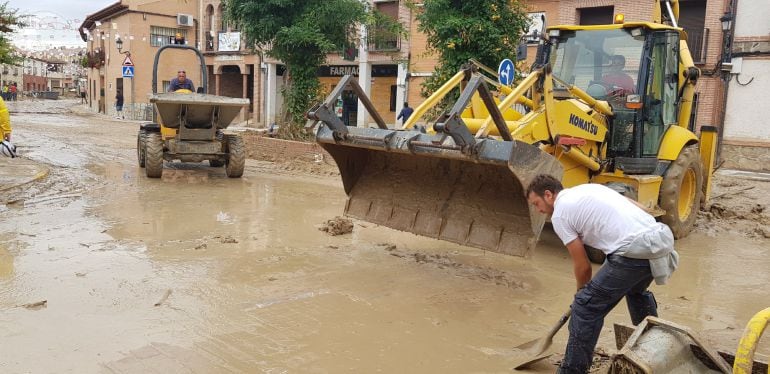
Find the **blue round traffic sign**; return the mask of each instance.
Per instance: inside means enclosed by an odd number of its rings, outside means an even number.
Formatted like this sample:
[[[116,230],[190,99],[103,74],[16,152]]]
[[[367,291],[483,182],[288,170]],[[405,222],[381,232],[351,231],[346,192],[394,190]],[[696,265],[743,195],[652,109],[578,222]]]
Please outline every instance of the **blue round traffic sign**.
[[[513,62],[509,59],[505,59],[501,61],[498,70],[498,81],[503,85],[507,86],[512,84],[514,80],[515,74],[515,70]]]

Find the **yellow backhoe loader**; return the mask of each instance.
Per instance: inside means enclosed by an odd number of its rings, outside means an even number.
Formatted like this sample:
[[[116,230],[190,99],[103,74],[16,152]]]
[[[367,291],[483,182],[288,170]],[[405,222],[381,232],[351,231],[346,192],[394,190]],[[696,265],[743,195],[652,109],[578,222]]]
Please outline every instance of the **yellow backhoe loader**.
[[[546,218],[528,206],[523,191],[535,175],[545,173],[560,177],[566,187],[587,183],[602,183],[636,200],[671,227],[676,238],[685,237],[692,229],[700,205],[708,199],[715,152],[716,129],[701,127],[700,138],[694,134],[693,96],[700,71],[694,66],[683,29],[677,26],[678,2],[656,2],[652,22],[625,22],[620,14],[611,25],[548,27],[531,72],[513,88],[497,85],[496,94],[488,87],[491,80],[471,65],[459,72],[419,106],[401,129],[389,129],[352,76],[345,76],[325,101],[310,109],[308,127],[316,126],[316,139],[338,164],[348,200],[344,212],[349,216],[409,232],[512,255],[527,256],[532,253]],[[346,127],[333,111],[337,99],[347,89],[355,91],[378,128]],[[435,120],[427,131],[418,131],[414,126],[426,122],[422,117],[458,86],[462,90],[453,107]]]

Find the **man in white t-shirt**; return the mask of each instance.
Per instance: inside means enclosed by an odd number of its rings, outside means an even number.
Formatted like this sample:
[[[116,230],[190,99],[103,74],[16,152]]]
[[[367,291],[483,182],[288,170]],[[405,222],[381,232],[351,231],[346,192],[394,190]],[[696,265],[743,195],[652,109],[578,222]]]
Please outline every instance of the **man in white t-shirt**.
[[[657,305],[653,294],[647,290],[654,278],[658,284],[664,284],[677,265],[678,256],[673,247],[673,235],[668,227],[659,223],[638,204],[605,186],[597,184],[584,184],[564,190],[560,181],[549,175],[538,175],[529,185],[526,192],[528,202],[543,214],[550,214],[554,230],[565,245],[571,256],[578,290],[571,308],[571,317],[569,325],[569,338],[564,359],[558,373],[586,373],[590,367],[593,354],[605,317],[625,295],[632,321],[636,326],[647,316],[657,316]],[[585,245],[601,250],[608,256],[606,262],[592,280],[592,269],[585,251]]]

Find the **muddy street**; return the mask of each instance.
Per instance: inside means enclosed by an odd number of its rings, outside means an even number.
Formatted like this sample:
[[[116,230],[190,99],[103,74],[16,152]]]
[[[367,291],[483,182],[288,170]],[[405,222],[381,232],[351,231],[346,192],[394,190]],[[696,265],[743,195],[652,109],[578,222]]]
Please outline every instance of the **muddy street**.
[[[356,220],[351,234],[331,236],[318,226],[342,213],[346,197],[338,177],[292,170],[272,162],[248,159],[243,179],[228,179],[223,169],[200,164],[167,164],[162,179],[148,179],[136,163],[135,146],[138,124],[92,114],[72,100],[9,103],[16,142],[23,157],[49,167],[48,177],[0,194],[0,373],[101,372],[128,373],[299,372],[326,373],[507,373],[520,356],[512,347],[543,335],[567,308],[575,291],[571,260],[554,233],[546,229],[533,259],[517,258],[411,235]],[[750,316],[770,305],[770,234],[767,230],[770,182],[722,174],[714,186],[719,205],[703,213],[695,233],[677,243],[681,264],[668,286],[653,286],[662,317],[698,331],[718,349],[733,352]],[[631,324],[624,304],[609,315],[598,348],[610,354],[615,348],[612,323]],[[529,372],[552,373],[566,342],[566,328],[555,336],[554,357],[537,365]],[[758,353],[770,355],[770,339],[764,339]]]

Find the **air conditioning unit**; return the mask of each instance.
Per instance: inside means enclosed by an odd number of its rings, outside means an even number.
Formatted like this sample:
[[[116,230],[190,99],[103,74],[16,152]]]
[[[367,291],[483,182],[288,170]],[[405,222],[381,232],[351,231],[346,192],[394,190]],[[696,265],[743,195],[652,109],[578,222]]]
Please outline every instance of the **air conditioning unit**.
[[[194,20],[192,15],[188,14],[177,14],[177,25],[179,26],[183,26],[190,27],[194,26]]]

